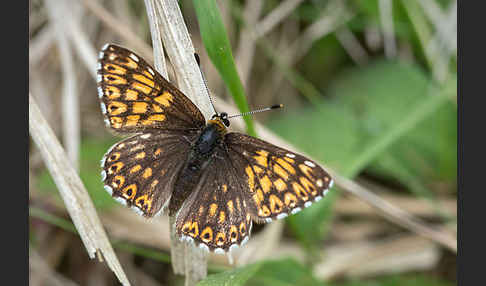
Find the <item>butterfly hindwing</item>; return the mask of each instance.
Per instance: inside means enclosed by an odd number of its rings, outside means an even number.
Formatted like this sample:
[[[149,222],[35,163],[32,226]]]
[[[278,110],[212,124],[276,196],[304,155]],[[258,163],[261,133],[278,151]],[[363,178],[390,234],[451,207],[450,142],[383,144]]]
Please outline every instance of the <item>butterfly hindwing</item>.
[[[247,198],[243,195],[242,190],[241,180],[239,180],[226,152],[222,149],[218,149],[208,165],[203,172],[200,182],[183,204],[176,218],[176,228],[178,235],[187,240],[193,240],[200,248],[213,251],[217,253],[223,253],[243,244],[248,240],[251,230],[252,222],[248,208],[250,203]]]
[[[184,163],[185,155],[191,146],[178,135],[169,135],[161,133],[146,133],[133,136],[123,140],[114,145],[104,156],[101,163],[102,169],[102,178],[106,189],[117,201],[130,207],[145,217],[151,217],[164,210],[169,201],[178,171]]]
[[[232,132],[225,135],[225,142],[228,146],[230,160],[236,165],[239,178],[244,181],[244,192],[247,199],[252,205],[249,209],[253,220],[260,222],[269,222],[275,219],[279,219],[298,212],[326,195],[333,182],[330,175],[312,160],[259,139],[240,133]]]
[[[176,87],[166,80],[152,67],[143,59],[127,49],[112,44],[105,45],[99,55],[98,66],[98,90],[101,107],[107,126],[118,132],[137,132],[141,130],[195,130],[204,126],[205,120],[198,108],[180,91]]]

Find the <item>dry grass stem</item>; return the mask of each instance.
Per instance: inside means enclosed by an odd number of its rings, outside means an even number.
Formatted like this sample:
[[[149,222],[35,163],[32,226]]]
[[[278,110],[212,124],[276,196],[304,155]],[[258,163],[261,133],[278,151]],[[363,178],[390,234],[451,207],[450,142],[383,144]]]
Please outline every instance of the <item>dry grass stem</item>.
[[[175,72],[179,89],[187,95],[201,111],[206,118],[210,118],[214,112],[210,102],[206,89],[205,84],[194,56],[195,50],[180,10],[178,2],[173,0],[147,0],[145,2],[153,39],[155,64],[159,66],[165,66],[163,59],[163,43]],[[180,242],[175,232],[174,227],[170,227],[171,235],[171,250],[174,273],[185,274],[185,285],[194,285],[199,281],[205,278],[207,274],[207,254],[203,251],[192,244],[185,245]],[[175,219],[171,219],[170,222],[175,224]]]
[[[29,285],[34,286],[41,285],[64,286],[74,286],[78,285],[78,284],[67,278],[55,272],[38,253],[34,250],[29,250]]]
[[[165,55],[162,41],[161,36],[161,29],[159,21],[158,13],[156,13],[156,0],[145,0],[145,4],[148,17],[148,19],[151,35],[153,51],[154,59],[154,67],[164,78],[169,79],[165,59]]]
[[[295,10],[294,9],[304,0],[287,0],[280,2],[280,4],[261,20],[257,25],[260,28],[256,31],[255,31],[257,39],[264,36],[273,29]]]
[[[45,56],[51,48],[54,43],[56,38],[55,31],[51,24],[47,24],[40,32],[38,32],[34,38],[30,40],[29,45],[29,63],[30,67],[37,65]]]
[[[98,217],[94,206],[88,193],[71,162],[67,157],[63,149],[52,130],[42,115],[35,101],[29,93],[29,131],[32,138],[36,144],[49,171],[60,193],[69,214],[81,238],[90,258],[93,259],[98,251],[102,253],[109,267],[115,274],[119,280],[124,285],[130,285],[130,284],[114,252]]]
[[[153,54],[152,50],[145,42],[141,41],[137,35],[126,25],[122,19],[117,19],[101,5],[97,1],[93,0],[82,0],[82,2],[88,10],[92,12],[96,16],[107,26],[117,34],[121,38],[127,43],[130,43],[130,49],[135,51],[143,57],[149,60],[153,60]]]
[[[354,35],[348,28],[343,25],[342,27],[337,29],[335,33],[336,37],[348,54],[353,60],[356,64],[361,66],[365,65],[368,61],[369,57],[365,49],[361,45],[358,40]]]
[[[66,34],[72,42],[72,46],[85,66],[91,77],[96,80],[97,51],[91,43],[87,34],[81,27],[81,18],[84,11],[83,6],[82,7],[78,1],[71,0],[58,6],[63,8],[65,31],[66,29]]]
[[[385,53],[386,57],[390,59],[396,57],[397,52],[396,51],[396,42],[394,34],[393,20],[392,1],[390,0],[379,0],[379,7],[380,19],[383,33]]]
[[[247,91],[248,85],[249,75],[252,67],[256,45],[256,36],[253,34],[256,29],[249,26],[257,22],[260,16],[263,6],[263,1],[259,0],[249,0],[246,4],[243,14],[243,18],[245,24],[242,29],[239,36],[238,46],[236,52],[236,61],[240,77],[244,87]]]
[[[68,156],[77,171],[79,168],[79,157],[80,135],[80,125],[77,81],[73,58],[64,27],[64,25],[62,5],[58,5],[57,1],[53,0],[45,0],[50,21],[53,25],[56,32],[57,40],[57,46],[59,50],[63,78],[62,99],[62,112],[63,140]]]
[[[354,17],[354,13],[348,10],[348,8],[343,5],[342,1],[338,0],[334,0],[329,2],[322,14],[320,18],[304,30],[298,38],[296,38],[288,49],[288,53],[282,57],[292,59],[288,62],[290,66],[299,61],[302,57],[308,53],[314,42],[332,33],[342,25],[346,23]]]
[[[421,271],[430,269],[436,264],[439,257],[439,250],[436,245],[421,237],[414,235],[402,235],[381,241],[369,242],[365,241],[349,243],[328,247],[326,249],[326,259],[315,266],[313,271],[316,277],[328,281],[345,275],[350,276],[357,276],[361,277],[391,273],[413,271]]]

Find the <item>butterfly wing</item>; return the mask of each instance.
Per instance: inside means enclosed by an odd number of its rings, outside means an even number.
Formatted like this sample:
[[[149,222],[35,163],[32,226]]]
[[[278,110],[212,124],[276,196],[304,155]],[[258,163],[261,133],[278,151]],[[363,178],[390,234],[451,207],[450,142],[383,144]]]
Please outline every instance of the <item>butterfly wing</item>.
[[[190,147],[188,141],[178,134],[174,135],[159,133],[146,133],[132,136],[117,143],[106,153],[101,162],[102,169],[102,178],[105,185],[104,188],[119,202],[130,207],[145,217],[153,217],[165,209],[168,204],[175,181],[179,170],[182,166]]]
[[[248,208],[250,203],[247,198],[244,197],[242,192],[243,182],[238,176],[235,169],[230,160],[226,151],[222,149],[217,149],[215,154],[204,171],[198,184],[190,196],[186,199],[176,217],[176,228],[178,235],[184,239],[196,241],[200,248],[213,251],[216,253],[223,253],[243,244],[248,240],[251,230],[252,223]]]
[[[279,219],[298,212],[304,208],[310,206],[312,202],[321,200],[333,183],[331,176],[316,163],[307,158],[259,139],[240,133],[232,132],[225,135],[225,139],[230,159],[237,167],[238,176],[245,182],[243,190],[245,199],[250,205],[252,219],[258,222],[269,222],[273,219]]]
[[[118,132],[132,132],[144,129],[171,130],[187,130],[201,128],[205,123],[205,119],[197,107],[178,89],[164,78],[143,59],[127,49],[112,44],[104,46],[99,55],[98,70],[98,91],[102,111],[105,117],[105,124]]]

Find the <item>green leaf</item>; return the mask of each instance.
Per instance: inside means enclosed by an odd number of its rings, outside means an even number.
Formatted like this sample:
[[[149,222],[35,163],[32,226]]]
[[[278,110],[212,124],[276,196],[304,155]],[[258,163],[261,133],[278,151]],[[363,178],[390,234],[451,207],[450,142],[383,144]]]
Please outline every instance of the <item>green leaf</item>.
[[[248,281],[247,285],[259,286],[257,285],[288,286],[299,285],[306,286],[319,285],[323,286],[323,283],[317,280],[313,275],[310,268],[305,266],[290,258],[272,261],[267,261],[261,266],[259,271]]]
[[[340,75],[328,92],[332,100],[320,103],[319,111],[307,110],[287,115],[283,118],[270,124],[277,133],[320,161],[347,177],[352,178],[371,164],[418,126],[424,120],[428,120],[442,106],[450,102],[444,94],[445,90],[439,90],[417,66],[409,65],[396,62],[379,62],[364,68],[352,69]],[[310,208],[296,215],[289,217],[288,221],[296,236],[309,249],[323,239],[332,216],[332,206],[339,193],[335,187],[325,199],[320,201]],[[304,121],[306,128],[301,127]]]
[[[210,286],[227,285],[237,286],[244,285],[272,285],[279,286],[302,285],[307,286],[323,284],[314,278],[309,268],[304,266],[292,259],[286,258],[287,259],[257,262],[257,263],[248,265],[221,273],[210,275],[204,280],[198,283],[199,286],[212,285]]]
[[[215,66],[228,87],[237,106],[242,113],[249,111],[244,89],[239,77],[233,57],[230,43],[228,38],[227,33],[222,21],[218,6],[214,0],[194,0],[193,3],[199,23],[200,33],[205,47],[209,57]],[[244,116],[248,134],[256,136],[253,122],[250,116]]]
[[[236,286],[243,285],[263,266],[263,262],[253,264],[249,265],[232,270],[216,274],[208,275],[207,278],[199,282],[197,285],[202,286],[206,286],[206,285],[210,286],[227,285]]]

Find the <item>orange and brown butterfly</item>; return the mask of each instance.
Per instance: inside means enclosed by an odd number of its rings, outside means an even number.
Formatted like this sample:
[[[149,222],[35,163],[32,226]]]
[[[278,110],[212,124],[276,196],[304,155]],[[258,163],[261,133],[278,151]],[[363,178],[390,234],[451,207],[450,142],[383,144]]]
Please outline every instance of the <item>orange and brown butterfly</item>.
[[[323,198],[334,183],[331,176],[315,162],[305,157],[262,140],[244,134],[228,131],[229,119],[227,113],[217,113],[207,122],[197,107],[180,91],[165,79],[143,59],[131,51],[116,45],[110,44],[103,47],[99,55],[98,78],[98,88],[101,107],[107,126],[119,133],[135,133],[110,148],[101,161],[103,186],[116,200],[148,218],[164,213],[175,216],[176,231],[181,240],[192,241],[202,249],[219,253],[230,251],[248,241],[254,221],[258,223],[267,223],[298,212]]]

